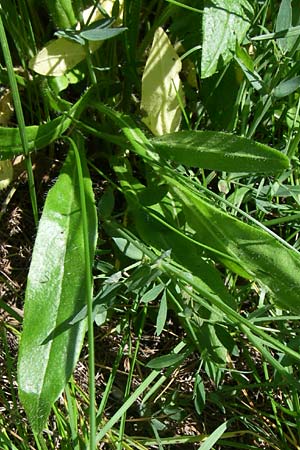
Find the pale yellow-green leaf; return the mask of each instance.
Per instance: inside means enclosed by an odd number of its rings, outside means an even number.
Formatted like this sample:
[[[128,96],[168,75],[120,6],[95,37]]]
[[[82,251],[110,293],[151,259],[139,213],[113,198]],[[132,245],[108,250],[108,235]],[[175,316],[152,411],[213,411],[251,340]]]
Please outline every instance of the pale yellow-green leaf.
[[[59,38],[49,43],[34,56],[29,62],[29,67],[31,69],[39,74],[47,76],[61,76],[81,62],[86,57],[85,48],[81,45],[73,41],[63,38]],[[100,4],[107,12],[109,14],[111,14],[114,2],[110,0],[106,0]],[[102,41],[89,42],[89,47],[91,52],[96,51],[102,45]],[[91,23],[103,17],[99,10],[96,9],[89,23]],[[88,20],[93,7],[84,10],[83,13],[84,23]],[[122,6],[123,2],[120,2],[120,15],[122,12]]]
[[[152,45],[145,67],[142,79],[142,89],[141,110],[145,115],[143,121],[154,135],[162,135],[177,131],[179,128],[181,120],[181,110],[179,96],[184,104],[184,96],[179,75],[182,67],[181,61],[173,47],[167,35],[162,28],[158,28],[155,33]]]
[[[76,42],[64,38],[60,38],[49,43],[34,57],[29,61],[29,67],[36,72],[42,75],[51,76],[59,76],[63,75],[74,67],[84,59],[86,55],[84,47]],[[90,42],[90,50],[93,52],[101,46],[102,42],[96,42]]]
[[[11,183],[13,176],[13,166],[11,160],[2,160],[4,161],[0,161],[0,190],[4,189]]]

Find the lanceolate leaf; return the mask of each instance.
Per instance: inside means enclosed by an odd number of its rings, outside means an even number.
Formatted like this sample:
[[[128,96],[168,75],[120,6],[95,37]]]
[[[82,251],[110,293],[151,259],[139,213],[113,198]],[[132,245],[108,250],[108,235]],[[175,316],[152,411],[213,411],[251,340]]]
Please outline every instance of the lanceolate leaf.
[[[217,170],[236,172],[275,172],[286,168],[290,165],[288,158],[280,152],[269,147],[246,138],[233,135],[227,133],[212,131],[183,131],[154,138],[150,140],[161,156],[191,167],[198,167]]]
[[[274,237],[265,231],[245,223],[213,206],[195,192],[172,178],[168,177],[169,185],[185,207],[185,213],[187,221],[195,231],[194,238],[227,254],[232,258],[238,259],[245,270],[252,274],[251,278],[259,280],[268,287],[273,294],[274,300],[279,306],[299,313],[300,309],[299,295],[300,285],[300,254],[286,247]],[[235,270],[233,262],[221,257],[219,259],[227,266]]]
[[[246,33],[250,26],[250,19],[253,13],[250,3],[246,0],[214,0],[213,2],[209,0],[205,0],[205,5],[203,17],[203,45],[201,65],[201,77],[205,78],[214,74],[218,68],[219,62],[226,63],[230,61],[234,54],[236,42],[241,43]]]
[[[53,403],[61,393],[73,370],[79,356],[86,328],[85,320],[70,326],[70,319],[84,307],[86,299],[85,284],[85,276],[86,270],[84,256],[83,224],[79,193],[78,179],[76,162],[73,153],[70,153],[55,185],[49,192],[40,222],[33,252],[26,290],[24,322],[19,354],[18,369],[19,391],[21,400],[34,430],[38,433],[43,429]],[[90,237],[90,253],[93,258],[97,228],[96,213],[91,184],[85,162],[82,158],[85,180],[86,203]]]

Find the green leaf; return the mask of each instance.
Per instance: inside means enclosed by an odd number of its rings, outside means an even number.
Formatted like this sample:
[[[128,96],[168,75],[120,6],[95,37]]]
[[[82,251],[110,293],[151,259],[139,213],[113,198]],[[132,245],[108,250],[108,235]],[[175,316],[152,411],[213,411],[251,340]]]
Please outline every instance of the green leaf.
[[[146,364],[146,367],[153,369],[158,370],[169,367],[173,365],[178,364],[185,359],[190,351],[182,354],[171,354],[160,356],[151,360],[150,362]]]
[[[85,106],[90,96],[91,90],[88,90],[71,108],[68,112],[68,116],[63,115],[45,124],[28,126],[26,128],[28,147],[29,152],[41,149],[47,146],[62,136],[64,132],[68,129],[72,122],[72,118],[78,116]],[[0,159],[9,159],[24,153],[19,128],[0,127]]]
[[[158,313],[157,317],[156,326],[156,335],[159,336],[162,332],[164,328],[166,322],[167,316],[167,308],[168,310],[167,304],[167,300],[166,293],[164,290],[164,292],[161,299]]]
[[[201,66],[201,77],[206,78],[214,74],[218,69],[220,61],[224,64],[228,63],[232,58],[234,54],[236,43],[240,44],[250,26],[253,9],[247,0],[215,0],[212,2],[209,0],[205,0],[204,4],[203,25],[203,44]]]
[[[298,89],[300,85],[300,76],[295,76],[297,77],[291,78],[292,79],[282,81],[274,90],[274,96],[279,98],[284,97],[289,95]]]
[[[143,295],[140,301],[143,303],[147,303],[146,304],[156,299],[164,289],[166,287],[162,284],[159,284],[154,286]]]
[[[35,125],[26,127],[26,131],[28,139],[28,147],[30,152],[36,150],[43,148],[56,140],[65,132],[72,122],[72,119],[64,116],[61,116],[48,123],[37,126]],[[3,159],[13,158],[13,157],[23,153],[23,149],[21,141],[19,129],[17,128],[0,127],[0,158]]]
[[[84,256],[83,223],[79,192],[77,169],[74,154],[70,152],[54,187],[49,191],[41,218],[35,243],[27,282],[23,328],[20,347],[18,365],[19,395],[34,431],[40,432],[44,427],[52,405],[61,393],[73,370],[79,356],[86,328],[85,320],[72,326],[68,325],[71,318],[85,306],[85,278],[86,268]],[[97,229],[97,221],[91,182],[85,162],[82,158],[84,174],[89,233],[90,233],[90,253],[93,260]]]
[[[282,0],[280,6],[276,22],[276,27],[275,29],[277,33],[283,30],[288,29],[292,26],[292,9],[291,0]],[[292,49],[296,38],[290,37],[286,37],[284,38],[277,38],[277,42],[282,51],[284,52]]]
[[[108,28],[114,20],[112,19],[103,19],[93,23],[88,28],[83,30],[79,33],[80,37],[81,37],[89,41],[99,41],[111,39],[127,30],[127,27]]]
[[[223,423],[216,429],[214,431],[204,442],[205,443],[201,444],[201,450],[210,450],[215,444],[222,436],[225,432],[227,428],[229,421],[227,421]]]
[[[170,159],[178,163],[192,167],[196,167],[233,172],[274,172],[283,170],[289,166],[289,161],[287,157],[278,151],[269,147],[246,138],[233,135],[227,133],[212,131],[184,131],[153,138],[151,142],[160,155],[165,158]]]
[[[115,243],[122,253],[126,255],[129,258],[136,260],[141,260],[143,257],[143,253],[136,247],[125,239],[118,237],[114,237],[113,239]]]
[[[195,409],[200,416],[205,406],[206,400],[205,386],[200,374],[197,373],[196,378],[195,376],[194,391],[194,401]]]
[[[194,239],[198,239],[199,241],[217,249],[240,261],[245,270],[252,274],[252,278],[259,280],[268,287],[273,294],[274,300],[279,306],[298,313],[300,309],[299,295],[300,283],[300,254],[295,250],[290,249],[277,240],[274,236],[263,230],[247,224],[212,205],[195,192],[173,178],[168,177],[169,182],[175,194],[181,201],[185,208],[186,219],[195,231]],[[222,262],[233,270],[237,270],[233,263],[225,258],[219,257]]]

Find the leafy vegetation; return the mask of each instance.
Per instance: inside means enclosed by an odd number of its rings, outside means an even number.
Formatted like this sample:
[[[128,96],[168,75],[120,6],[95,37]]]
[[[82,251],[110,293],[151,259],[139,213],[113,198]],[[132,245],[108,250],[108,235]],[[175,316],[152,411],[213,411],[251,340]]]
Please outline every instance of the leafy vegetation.
[[[294,449],[299,448],[299,312],[300,268],[299,239],[299,52],[300,7],[296,1],[169,0],[69,1],[0,1],[1,82],[3,89],[0,105],[1,247],[3,254],[0,306],[7,316],[1,327],[1,365],[2,371],[0,444],[3,449],[160,449],[212,449],[239,448]],[[22,283],[17,284],[10,248],[15,248],[19,231],[34,250],[27,253]],[[27,228],[19,229],[20,214],[29,220]]]

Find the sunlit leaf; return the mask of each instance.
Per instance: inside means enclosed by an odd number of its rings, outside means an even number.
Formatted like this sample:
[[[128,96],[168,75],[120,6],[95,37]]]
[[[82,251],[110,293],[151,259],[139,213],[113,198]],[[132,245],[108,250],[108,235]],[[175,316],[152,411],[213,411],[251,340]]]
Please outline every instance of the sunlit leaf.
[[[155,148],[159,153],[163,157],[191,167],[198,167],[217,170],[236,172],[275,172],[289,167],[289,160],[285,155],[272,148],[249,139],[222,132],[212,131],[182,131],[154,138],[151,141]]]
[[[29,67],[36,72],[42,75],[51,76],[60,76],[65,74],[69,70],[70,70],[83,60],[86,58],[86,51],[83,45],[65,38],[60,38],[49,43],[34,56],[29,62]],[[97,50],[102,44],[102,40],[97,40],[89,43],[89,48],[92,53]],[[111,14],[114,2],[110,1],[105,1],[102,5],[105,10],[110,14]],[[97,8],[91,18],[90,23],[94,22],[103,16]],[[84,10],[83,14],[84,20],[87,21],[90,17],[93,7]],[[122,5],[120,5],[120,15],[122,12]],[[111,32],[116,34],[120,34],[120,28],[118,32]],[[100,39],[107,39],[107,37],[103,37]]]
[[[250,19],[253,13],[250,3],[246,0],[214,0],[213,2],[205,0],[204,4],[203,25],[203,46],[201,64],[201,77],[204,78],[211,76],[218,70],[220,63],[226,64],[232,59],[236,46],[236,42],[241,43],[246,33],[250,26]]]
[[[167,35],[162,28],[158,28],[155,33],[150,53],[147,60],[142,79],[142,89],[141,110],[145,115],[143,121],[154,135],[161,135],[178,130],[181,122],[181,111],[178,96],[180,96],[183,103],[183,93],[179,76],[181,70],[182,64]]]
[[[23,327],[19,354],[18,367],[19,395],[33,429],[37,432],[42,431],[53,403],[59,396],[72,373],[80,352],[85,332],[85,320],[70,326],[70,319],[83,308],[86,300],[85,281],[86,268],[84,254],[83,224],[76,163],[74,155],[70,153],[64,165],[61,173],[54,187],[49,191],[39,225],[34,247],[27,283]],[[89,229],[91,258],[93,258],[97,229],[97,223],[92,188],[85,161],[82,159],[85,178],[85,189]]]

